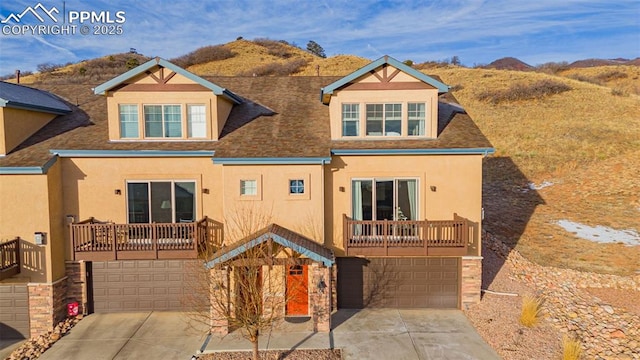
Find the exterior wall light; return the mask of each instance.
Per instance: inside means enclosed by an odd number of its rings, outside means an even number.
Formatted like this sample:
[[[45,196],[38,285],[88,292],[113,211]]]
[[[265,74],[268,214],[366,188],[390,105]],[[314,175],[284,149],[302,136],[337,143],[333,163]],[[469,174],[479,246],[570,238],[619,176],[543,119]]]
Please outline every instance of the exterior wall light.
[[[324,293],[324,292],[327,287],[326,282],[325,284],[324,279],[320,279],[317,285],[318,289],[320,293]]]

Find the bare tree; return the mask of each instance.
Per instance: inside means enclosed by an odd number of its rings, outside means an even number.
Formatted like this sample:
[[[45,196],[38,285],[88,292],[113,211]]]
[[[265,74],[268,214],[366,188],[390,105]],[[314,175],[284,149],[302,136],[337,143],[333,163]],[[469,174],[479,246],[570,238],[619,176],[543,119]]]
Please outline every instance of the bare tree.
[[[288,298],[295,295],[298,287],[286,286],[286,272],[289,264],[295,262],[288,258],[276,256],[283,251],[283,247],[271,240],[260,242],[254,238],[263,231],[272,223],[270,213],[263,208],[252,206],[246,206],[235,211],[225,224],[225,241],[229,256],[221,258],[209,269],[201,263],[188,270],[190,295],[185,298],[185,303],[191,311],[191,319],[209,325],[215,333],[216,328],[224,330],[239,330],[243,336],[252,343],[253,359],[258,360],[259,337],[261,332],[270,328],[284,318]],[[210,260],[213,254],[209,254],[206,260]]]

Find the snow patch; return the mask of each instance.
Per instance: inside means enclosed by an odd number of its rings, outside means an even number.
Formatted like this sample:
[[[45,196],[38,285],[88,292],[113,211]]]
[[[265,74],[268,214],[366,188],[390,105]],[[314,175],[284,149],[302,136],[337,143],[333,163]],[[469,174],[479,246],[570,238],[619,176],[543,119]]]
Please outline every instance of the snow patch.
[[[554,185],[554,183],[544,180],[541,184],[537,185],[535,183],[531,182],[528,184],[528,188],[531,190],[538,190]]]
[[[574,233],[580,238],[600,243],[622,243],[628,246],[636,246],[640,245],[640,233],[632,229],[622,230],[618,230],[608,227],[599,225],[594,227],[567,220],[560,220],[556,223],[566,231]]]

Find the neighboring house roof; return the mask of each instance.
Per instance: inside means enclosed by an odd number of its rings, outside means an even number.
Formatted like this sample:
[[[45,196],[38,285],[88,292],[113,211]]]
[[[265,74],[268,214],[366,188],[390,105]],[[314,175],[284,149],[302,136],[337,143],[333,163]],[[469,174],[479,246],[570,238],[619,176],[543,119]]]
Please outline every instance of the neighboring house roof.
[[[326,266],[331,266],[335,261],[335,257],[333,251],[306,237],[276,224],[270,224],[270,225],[243,239],[221,249],[212,255],[212,259],[206,263],[206,268],[211,268],[237,258],[247,251],[257,246],[266,242],[270,239],[284,247],[289,248],[300,254],[317,262],[321,262]]]
[[[142,74],[156,66],[160,66],[171,70],[195,82],[200,85],[213,91],[215,95],[222,96],[237,104],[241,102],[240,98],[232,92],[206,80],[180,67],[160,58],[155,58],[108,81],[98,86],[94,90],[95,94],[103,95],[108,91],[116,87],[126,81],[138,75]]]
[[[7,107],[19,109],[50,113],[59,115],[66,114],[71,112],[71,108],[63,101],[54,95],[45,91],[16,84],[0,81],[0,107]]]
[[[40,84],[39,87],[77,101],[79,107],[72,106],[73,112],[56,118],[0,160],[0,167],[17,167],[42,166],[53,157],[49,150],[91,150],[95,153],[104,152],[105,157],[119,152],[121,156],[130,156],[130,152],[143,150],[171,152],[175,156],[178,152],[215,151],[213,159],[237,159],[241,161],[248,159],[325,159],[331,157],[332,151],[353,149],[390,150],[408,153],[416,149],[451,149],[451,153],[458,153],[464,149],[482,149],[492,152],[491,144],[459,105],[451,92],[439,97],[439,135],[437,139],[341,140],[331,140],[329,117],[329,108],[318,101],[317,92],[322,86],[336,82],[339,77],[206,77],[205,79],[230,89],[242,99],[242,103],[234,106],[224,127],[219,141],[133,141],[109,142],[107,121],[107,102],[104,97],[94,95],[90,84]]]
[[[320,98],[323,103],[328,104],[330,100],[330,95],[332,95],[334,91],[348,85],[359,78],[371,72],[384,65],[390,65],[417,79],[422,81],[438,89],[439,94],[445,93],[449,91],[449,86],[387,55],[385,55],[348,75],[322,88]]]

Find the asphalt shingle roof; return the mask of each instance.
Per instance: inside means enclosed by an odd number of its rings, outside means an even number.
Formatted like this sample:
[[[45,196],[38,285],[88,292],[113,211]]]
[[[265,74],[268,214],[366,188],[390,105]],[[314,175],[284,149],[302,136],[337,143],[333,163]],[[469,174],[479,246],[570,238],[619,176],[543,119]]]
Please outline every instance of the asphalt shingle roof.
[[[348,140],[330,140],[329,107],[321,103],[319,96],[321,87],[336,81],[339,77],[205,77],[205,79],[230,90],[244,99],[242,103],[234,107],[218,142],[206,141],[110,142],[108,138],[106,99],[102,96],[94,95],[91,89],[97,84],[41,84],[33,86],[55,93],[67,100],[67,105],[74,111],[57,117],[3,158],[0,158],[0,167],[11,166],[41,166],[52,157],[49,150],[170,150],[180,151],[201,150],[215,150],[215,158],[329,157],[332,149],[365,149],[478,148],[491,147],[490,143],[449,92],[440,97],[439,135],[438,139]]]
[[[66,104],[54,95],[41,90],[2,81],[0,81],[0,105],[4,107],[25,108],[43,112],[58,114],[64,114],[72,111]]]

